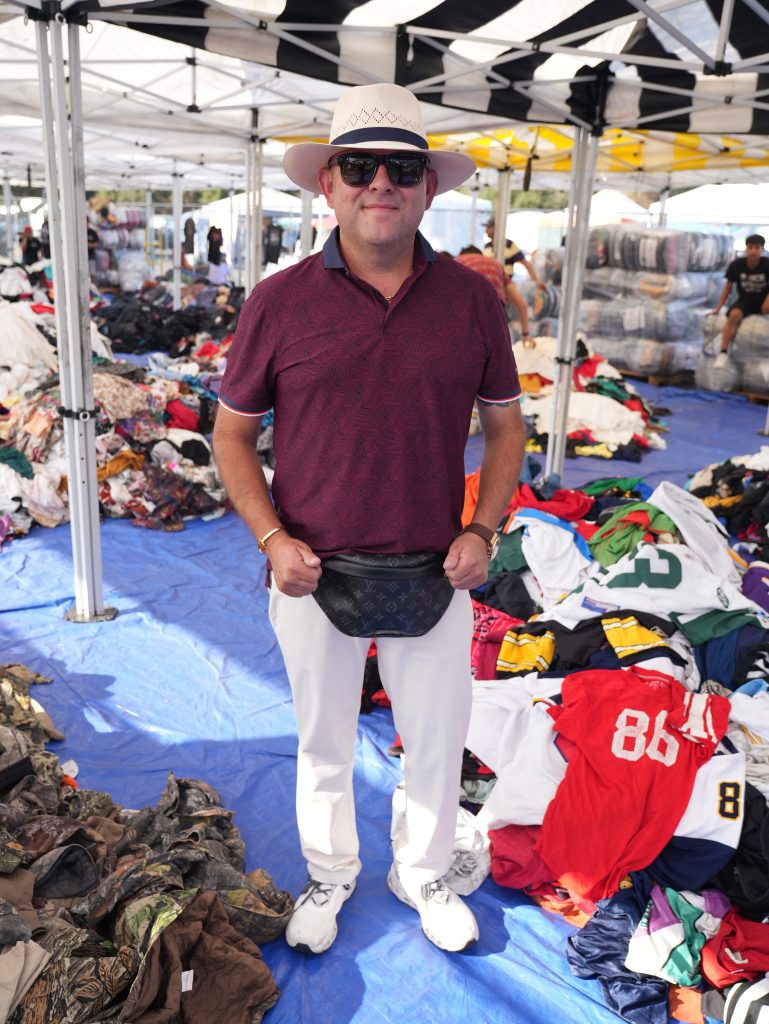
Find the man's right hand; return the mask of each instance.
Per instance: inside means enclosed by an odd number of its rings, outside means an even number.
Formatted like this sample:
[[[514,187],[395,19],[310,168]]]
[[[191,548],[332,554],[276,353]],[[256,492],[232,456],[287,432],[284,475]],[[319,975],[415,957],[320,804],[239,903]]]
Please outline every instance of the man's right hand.
[[[705,315],[709,317],[710,316],[717,316],[721,310],[717,309],[711,309],[713,310],[708,310]]]
[[[267,542],[266,553],[270,561],[273,579],[278,589],[288,596],[301,597],[312,593],[317,587],[321,572],[320,566],[321,562],[308,545],[282,531],[277,533]]]

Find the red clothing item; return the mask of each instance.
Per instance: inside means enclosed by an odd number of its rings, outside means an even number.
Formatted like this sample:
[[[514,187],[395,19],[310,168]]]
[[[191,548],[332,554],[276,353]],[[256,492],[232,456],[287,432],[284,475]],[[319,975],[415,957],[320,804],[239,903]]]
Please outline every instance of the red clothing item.
[[[512,617],[502,611],[472,600],[474,622],[471,649],[471,673],[474,678],[481,680],[496,680],[496,665],[501,645],[507,631],[511,627],[522,624],[523,620]]]
[[[173,399],[166,404],[166,412],[169,417],[165,425],[170,428],[179,428],[195,432],[199,432],[200,424],[199,415],[192,409],[179,399]]]
[[[709,983],[719,989],[742,980],[755,980],[769,971],[769,924],[755,922],[741,916],[735,910],[724,918],[717,934],[705,944],[702,950],[702,973]]]
[[[709,759],[728,726],[729,700],[715,695],[692,693],[671,677],[635,666],[624,670],[581,671],[568,676],[562,686],[562,706],[549,709],[556,731],[575,743],[564,777],[546,812],[537,851],[551,869],[551,878],[594,901],[613,895],[627,872],[647,867],[669,841],[688,804],[698,767]]]
[[[551,514],[569,522],[581,519],[587,514],[595,501],[592,497],[580,491],[564,489],[556,490],[550,499],[545,500],[539,499],[529,484],[522,484],[517,497],[518,506],[533,508]]]
[[[536,851],[536,844],[541,832],[541,825],[518,825],[512,824],[496,829],[489,829],[490,851],[491,860],[490,873],[497,884],[518,889],[531,887],[535,888],[551,881],[550,871]]]

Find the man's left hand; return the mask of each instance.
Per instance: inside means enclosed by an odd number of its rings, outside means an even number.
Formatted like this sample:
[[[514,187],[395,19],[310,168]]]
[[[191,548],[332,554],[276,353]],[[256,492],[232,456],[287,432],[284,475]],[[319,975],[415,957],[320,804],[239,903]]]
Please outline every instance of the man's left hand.
[[[456,537],[450,547],[443,565],[446,576],[454,589],[469,590],[476,588],[488,579],[488,561],[487,546],[482,537],[472,533],[464,533]]]

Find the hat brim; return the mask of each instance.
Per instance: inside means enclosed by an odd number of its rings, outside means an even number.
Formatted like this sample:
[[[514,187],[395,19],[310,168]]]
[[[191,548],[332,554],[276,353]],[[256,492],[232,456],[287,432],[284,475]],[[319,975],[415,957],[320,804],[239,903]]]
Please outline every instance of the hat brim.
[[[356,149],[423,153],[430,157],[430,168],[436,172],[438,181],[436,194],[447,192],[464,183],[477,169],[473,160],[464,154],[446,151],[426,150],[406,144],[373,144],[369,142],[343,146],[318,143],[298,143],[288,149],[283,158],[283,168],[290,180],[301,188],[314,193],[320,192],[318,177],[320,171],[336,153],[345,152]]]

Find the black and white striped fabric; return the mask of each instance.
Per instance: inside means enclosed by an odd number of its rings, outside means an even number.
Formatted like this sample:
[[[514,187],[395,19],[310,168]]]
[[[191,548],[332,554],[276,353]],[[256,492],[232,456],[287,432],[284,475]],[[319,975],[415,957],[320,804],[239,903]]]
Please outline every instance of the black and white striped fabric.
[[[769,974],[756,982],[745,981],[737,983],[725,990],[724,1024],[769,1024]]]
[[[537,0],[441,0],[413,5],[417,15],[403,24],[411,5],[382,3],[377,0],[271,0],[261,15],[259,3],[227,3],[227,12],[199,0],[125,5],[108,0],[85,0],[70,7],[182,43],[316,79],[346,85],[390,80],[413,89],[424,102],[529,122],[654,128],[672,131],[769,134],[769,106],[759,100],[769,81],[760,59],[769,33],[767,3],[697,0],[659,12],[644,0],[567,0],[542,3]],[[721,52],[718,42],[724,7],[729,26]]]

